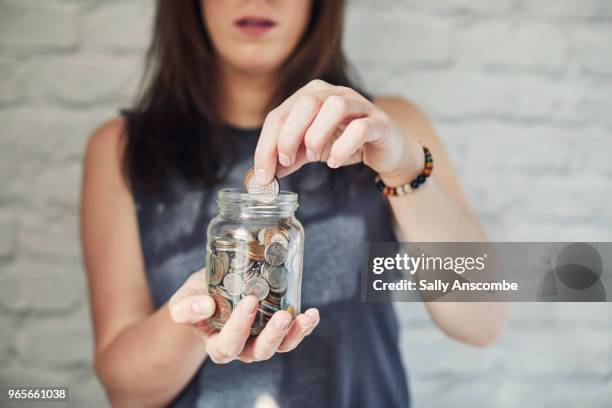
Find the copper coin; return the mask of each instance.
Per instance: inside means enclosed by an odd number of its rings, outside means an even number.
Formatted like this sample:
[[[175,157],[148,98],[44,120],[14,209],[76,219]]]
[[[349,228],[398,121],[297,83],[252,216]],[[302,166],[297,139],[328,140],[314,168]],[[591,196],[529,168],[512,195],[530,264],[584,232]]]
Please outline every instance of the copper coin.
[[[257,261],[263,261],[264,259],[264,254],[265,246],[261,244],[257,241],[251,241],[247,243],[247,254],[249,258],[254,260]]]
[[[212,318],[219,321],[224,323],[228,320],[231,314],[232,310],[232,305],[227,299],[222,296],[218,294],[211,295],[215,301],[216,307],[215,312]]]
[[[288,245],[288,235],[286,231],[279,227],[268,227],[264,229],[263,236],[263,244],[267,246],[274,242],[279,242],[286,246]]]
[[[212,262],[210,266],[210,270],[209,275],[210,279],[210,283],[214,285],[218,285],[222,280],[229,267],[229,255],[225,252],[220,252],[217,254],[212,256]]]

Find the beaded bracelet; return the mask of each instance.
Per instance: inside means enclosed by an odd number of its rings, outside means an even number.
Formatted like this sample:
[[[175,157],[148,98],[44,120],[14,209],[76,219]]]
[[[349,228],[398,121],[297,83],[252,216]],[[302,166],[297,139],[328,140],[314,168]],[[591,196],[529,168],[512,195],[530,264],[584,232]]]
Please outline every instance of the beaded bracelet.
[[[387,197],[392,196],[402,196],[411,193],[427,180],[433,169],[433,159],[431,153],[427,147],[423,146],[423,149],[425,157],[425,164],[423,169],[420,174],[411,181],[403,185],[395,187],[387,187],[378,174],[375,178],[375,183],[380,192]]]

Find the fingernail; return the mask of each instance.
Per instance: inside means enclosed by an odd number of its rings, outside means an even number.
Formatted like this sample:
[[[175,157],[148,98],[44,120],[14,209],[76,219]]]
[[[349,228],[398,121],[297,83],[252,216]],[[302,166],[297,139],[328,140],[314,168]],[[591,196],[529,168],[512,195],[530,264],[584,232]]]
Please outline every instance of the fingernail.
[[[290,158],[286,155],[282,153],[279,153],[279,161],[282,165],[286,167],[290,166]]]
[[[255,313],[257,309],[258,305],[258,301],[253,297],[252,296],[248,296],[242,303],[242,307],[241,308],[243,313],[247,316],[249,316]]]
[[[316,155],[312,150],[308,149],[306,151],[306,156],[308,161],[312,162],[317,160],[316,157]]]
[[[318,310],[314,310],[310,309],[306,311],[305,314],[311,317],[316,324],[319,320],[319,314]]]
[[[199,301],[194,301],[192,304],[192,309],[196,314],[201,315],[207,315],[209,311],[210,305],[205,302]]]
[[[338,165],[337,161],[333,158],[329,158],[327,162],[328,166],[331,168],[337,168],[338,166]]]
[[[266,173],[265,169],[257,169],[255,173],[256,178],[256,182],[261,185],[266,184]]]
[[[278,319],[275,324],[276,329],[280,331],[284,331],[287,330],[292,320],[290,319],[292,318],[281,318],[283,319]]]
[[[304,333],[305,333],[315,326],[316,322],[313,321],[309,324],[308,324],[302,328],[301,332]]]

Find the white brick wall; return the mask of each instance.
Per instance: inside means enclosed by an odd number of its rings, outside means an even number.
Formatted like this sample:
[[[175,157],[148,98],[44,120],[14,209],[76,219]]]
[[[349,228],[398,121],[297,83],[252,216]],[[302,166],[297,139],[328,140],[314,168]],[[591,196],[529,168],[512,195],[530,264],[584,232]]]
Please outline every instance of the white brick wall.
[[[351,0],[347,21],[346,49],[370,92],[400,94],[416,102],[430,115],[449,152],[471,202],[493,240],[612,240],[612,137],[612,0]],[[129,104],[138,80],[152,14],[151,1],[51,0],[0,0],[0,333],[0,383],[72,384],[72,406],[104,406],[103,394],[92,373],[89,317],[78,243],[77,199],[81,156],[88,133],[102,120],[115,114],[118,108]],[[434,328],[420,304],[399,304],[404,360],[409,369],[414,402],[417,407],[476,406],[571,406],[608,407],[612,398],[612,308],[607,304],[511,304],[509,326],[499,343],[483,352],[452,341]]]

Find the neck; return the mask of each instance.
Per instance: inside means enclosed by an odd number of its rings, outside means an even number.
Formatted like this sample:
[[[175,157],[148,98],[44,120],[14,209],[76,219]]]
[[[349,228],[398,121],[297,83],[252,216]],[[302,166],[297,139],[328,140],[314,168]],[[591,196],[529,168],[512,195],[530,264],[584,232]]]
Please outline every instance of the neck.
[[[249,74],[228,68],[223,68],[221,71],[221,79],[222,113],[224,121],[230,125],[241,128],[255,128],[261,126],[267,113],[266,108],[274,89],[274,75],[257,75]]]

